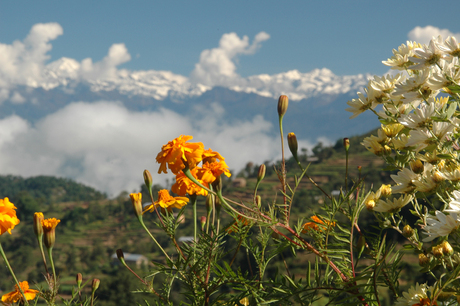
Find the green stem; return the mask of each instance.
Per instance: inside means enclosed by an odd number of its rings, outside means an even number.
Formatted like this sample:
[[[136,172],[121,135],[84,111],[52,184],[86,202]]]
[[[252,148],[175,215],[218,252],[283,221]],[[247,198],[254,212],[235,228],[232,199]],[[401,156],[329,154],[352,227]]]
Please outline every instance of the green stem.
[[[13,277],[14,280],[24,299],[26,305],[30,305],[29,304],[21,287],[11,267],[2,247],[1,242],[0,245],[0,252],[10,272]]]
[[[194,233],[194,240],[196,243],[197,239],[197,202],[197,195],[193,194],[195,195],[190,195],[190,198],[193,210],[193,215]]]
[[[143,221],[140,223],[144,229],[155,243],[163,253],[168,259],[168,260],[172,262],[171,258],[169,256],[150,232],[145,225]]]
[[[48,248],[48,254],[50,261],[52,269],[53,274],[54,286],[54,292],[56,292],[57,280],[56,272],[55,271],[55,267],[52,255],[52,247],[50,248]],[[53,292],[53,296],[55,296],[54,294]]]
[[[42,258],[46,272],[49,275],[48,267],[47,266],[46,259],[43,247],[43,235],[39,236],[41,237],[37,237],[37,239],[39,246],[42,257]]]
[[[346,164],[345,181],[345,185],[346,191],[348,194],[348,165],[349,153],[347,149],[346,152]]]
[[[198,242],[197,241],[197,196],[195,193],[194,195],[190,195],[190,198],[193,210],[193,216],[194,234],[194,243]],[[195,262],[195,248],[193,248],[193,262]]]
[[[285,223],[288,224],[289,222],[289,217],[287,204],[287,200],[285,195],[286,193],[286,178],[285,163],[284,144],[283,133],[283,129],[282,122],[283,116],[279,116],[279,122],[281,141],[282,156],[281,169],[281,180],[283,195],[283,203],[285,207]]]

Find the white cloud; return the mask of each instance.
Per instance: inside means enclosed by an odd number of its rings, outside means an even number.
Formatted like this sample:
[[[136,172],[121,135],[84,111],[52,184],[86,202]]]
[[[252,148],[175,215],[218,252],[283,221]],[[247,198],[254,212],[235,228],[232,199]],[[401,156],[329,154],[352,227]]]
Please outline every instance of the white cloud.
[[[230,33],[224,34],[220,40],[218,48],[208,49],[201,52],[199,63],[196,64],[194,70],[191,74],[191,78],[192,82],[210,86],[222,85],[225,86],[237,85],[240,76],[236,73],[236,68],[235,61],[237,56],[241,54],[252,54],[256,52],[262,42],[270,38],[270,35],[264,32],[261,32],[256,35],[252,44],[249,44],[249,38],[244,35],[242,39],[235,33]]]
[[[113,44],[109,49],[108,55],[99,62],[93,63],[91,58],[87,58],[82,60],[81,67],[81,74],[84,79],[94,80],[101,79],[107,79],[116,78],[117,74],[117,66],[131,60],[131,56],[128,51],[126,47],[123,43],[118,44]]]
[[[248,121],[226,122],[223,108],[216,103],[210,112],[185,117],[165,109],[155,112],[137,112],[129,111],[120,103],[102,101],[95,103],[75,102],[46,117],[33,126],[19,116],[13,116],[0,120],[0,149],[3,153],[0,165],[3,174],[12,174],[25,176],[50,175],[73,178],[80,182],[93,186],[113,196],[124,190],[131,192],[138,189],[142,182],[142,171],[148,168],[154,176],[154,182],[162,184],[168,176],[156,174],[159,166],[155,160],[156,155],[160,150],[162,145],[182,134],[193,135],[196,142],[203,142],[206,148],[211,148],[221,153],[232,170],[241,170],[249,160],[259,164],[279,155],[278,140],[268,135],[273,126],[259,115]]]
[[[237,60],[240,55],[254,54],[261,46],[262,42],[270,38],[269,34],[262,32],[258,33],[251,43],[247,35],[240,38],[236,33],[226,33],[220,38],[219,47],[202,51],[199,62],[195,66],[190,78],[167,71],[131,71],[117,67],[132,59],[124,43],[113,44],[109,49],[108,53],[103,59],[96,61],[89,57],[80,62],[71,58],[64,57],[47,64],[49,57],[47,53],[52,49],[51,41],[63,33],[62,27],[57,23],[35,24],[29,34],[23,41],[16,41],[9,45],[0,43],[0,103],[9,99],[14,103],[21,102],[20,97],[14,94],[14,85],[27,85],[33,87],[41,87],[47,90],[63,85],[63,91],[71,95],[75,85],[82,81],[89,82],[92,91],[107,91],[116,90],[123,94],[148,96],[160,100],[169,97],[199,96],[216,85],[227,87],[233,90],[254,93],[267,97],[277,98],[282,94],[288,94],[291,100],[299,100],[326,93],[331,94],[338,94],[361,88],[367,82],[365,76],[336,76],[329,70],[324,68],[305,73],[294,70],[273,75],[262,74],[243,78],[237,72]]]
[[[47,23],[45,24],[37,24],[33,26],[28,35],[23,41],[15,41],[10,45],[0,43],[0,87],[6,88],[17,84],[37,87],[42,79],[42,74],[45,62],[50,56],[46,54],[53,48],[49,41],[56,39],[59,36],[63,34],[63,29],[58,23]]]
[[[423,27],[418,26],[411,30],[408,34],[408,36],[409,40],[416,41],[416,42],[424,44],[428,44],[432,37],[436,37],[440,35],[441,35],[443,39],[445,39],[449,36],[454,36],[458,39],[460,39],[460,33],[453,33],[447,29],[442,29],[429,25],[428,26],[421,28]]]

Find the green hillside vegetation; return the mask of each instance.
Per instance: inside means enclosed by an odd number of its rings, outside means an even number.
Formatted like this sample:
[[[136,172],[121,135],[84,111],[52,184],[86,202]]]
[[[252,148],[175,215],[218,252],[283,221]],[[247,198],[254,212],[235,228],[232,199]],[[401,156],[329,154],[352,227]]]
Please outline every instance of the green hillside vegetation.
[[[2,244],[13,267],[20,279],[28,280],[30,284],[43,285],[43,266],[32,228],[32,217],[34,212],[42,211],[46,218],[56,217],[62,221],[56,228],[56,243],[53,254],[61,281],[61,292],[63,296],[70,294],[77,273],[82,273],[85,280],[96,277],[101,279],[101,287],[97,293],[100,305],[128,305],[129,301],[135,300],[141,302],[145,299],[151,301],[150,296],[145,294],[125,294],[141,287],[133,276],[119,266],[117,260],[112,261],[111,257],[119,247],[126,253],[143,254],[150,261],[164,261],[163,257],[140,226],[132,211],[132,205],[127,193],[121,193],[116,199],[108,199],[105,194],[67,179],[61,179],[43,176],[26,179],[15,176],[0,176],[0,196],[9,198],[18,208],[17,212],[21,222],[11,235],[7,234],[1,236]],[[301,161],[305,168],[309,164],[308,174],[329,194],[341,188],[344,184],[345,162],[345,152],[341,139],[332,147],[323,147],[320,143],[310,152],[302,150]],[[364,135],[350,138],[349,185],[363,177],[368,190],[374,184],[374,190],[379,188],[381,184],[390,182],[389,172],[381,170],[384,166],[381,160],[361,146]],[[319,212],[326,199],[322,192],[304,178],[299,191],[295,196],[291,215],[293,224],[298,220],[307,220],[314,214]],[[248,163],[246,168],[230,179],[224,181],[224,193],[227,197],[247,202],[252,200],[259,165]],[[267,169],[265,178],[258,189],[265,205],[274,201],[281,202],[280,184],[274,169],[279,167],[279,163],[273,164],[266,163]],[[285,270],[283,260],[292,268],[291,273],[295,275],[300,272],[311,257],[307,252],[293,260],[292,253],[288,250],[269,268],[270,274]],[[171,254],[175,254],[175,250],[168,237],[153,225],[157,220],[156,215],[147,213],[144,217],[145,222],[161,245]],[[185,222],[179,225],[177,236],[191,236],[193,231],[192,211],[186,207],[184,211]],[[235,265],[252,275],[251,260],[243,251],[236,258]],[[8,277],[0,277],[0,288],[7,291],[14,286],[5,265],[0,265],[0,275]],[[294,160],[290,158],[286,160],[289,184],[293,184],[294,176],[301,174]],[[367,212],[359,225],[364,229],[375,225],[371,213]],[[142,276],[148,275],[150,265],[132,266]],[[204,197],[198,204],[198,217],[205,215]],[[231,238],[226,241],[226,249],[233,249],[238,243]],[[142,186],[143,199],[149,199],[146,187]],[[227,217],[222,224],[230,226],[234,221]],[[247,186],[238,186],[236,178],[244,182]],[[154,194],[163,187],[154,185]],[[408,266],[408,272],[415,273],[415,268]],[[155,279],[155,283],[161,283],[162,279]],[[363,167],[359,173],[357,166]]]

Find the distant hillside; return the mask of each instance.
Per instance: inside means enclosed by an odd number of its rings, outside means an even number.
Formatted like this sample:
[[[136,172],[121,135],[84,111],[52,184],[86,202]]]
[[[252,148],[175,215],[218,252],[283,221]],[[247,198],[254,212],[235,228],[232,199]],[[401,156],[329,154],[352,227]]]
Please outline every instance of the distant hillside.
[[[107,196],[103,193],[98,191],[93,188],[89,187],[66,178],[58,178],[50,176],[40,176],[25,178],[18,176],[6,175],[8,176],[0,176],[0,197],[9,197],[12,202],[17,202],[18,198],[26,193],[32,197],[39,200],[42,204],[50,204],[58,202],[81,201],[91,201],[105,199]]]

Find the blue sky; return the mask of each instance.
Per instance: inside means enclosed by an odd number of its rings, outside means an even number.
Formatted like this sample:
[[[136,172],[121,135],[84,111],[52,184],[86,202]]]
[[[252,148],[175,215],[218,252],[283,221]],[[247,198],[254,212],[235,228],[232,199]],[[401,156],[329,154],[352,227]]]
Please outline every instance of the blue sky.
[[[49,89],[85,81],[95,91],[116,88],[161,100],[172,93],[187,96],[199,95],[215,86],[222,86],[238,91],[255,93],[272,98],[274,105],[279,94],[288,94],[291,101],[301,101],[315,94],[332,93],[346,93],[361,89],[370,74],[382,75],[390,70],[381,63],[392,55],[391,50],[410,40],[427,44],[432,35],[455,35],[460,41],[460,24],[458,20],[458,1],[415,1],[198,1],[78,1],[0,1],[0,103],[8,107],[41,107],[35,96],[28,99],[21,95],[22,86]],[[46,175],[69,177],[115,196],[122,190],[135,191],[142,182],[141,172],[146,168],[155,173],[157,168],[154,157],[164,143],[184,133],[222,153],[232,170],[242,169],[248,161],[258,163],[279,158],[278,138],[272,135],[276,125],[257,113],[251,120],[227,119],[220,101],[214,101],[211,108],[201,112],[198,120],[190,115],[181,115],[165,108],[158,111],[133,111],[117,101],[80,101],[76,96],[74,101],[34,122],[15,114],[10,115],[0,114],[0,173],[25,176]],[[323,134],[315,139],[299,139],[300,147],[310,149],[319,141],[328,144],[336,141]],[[346,101],[342,101],[344,116],[349,117]],[[164,182],[164,176],[153,175],[156,182]],[[64,92],[72,95],[71,85]],[[146,142],[145,130],[151,131]]]
[[[131,60],[119,66],[132,70],[166,70],[186,76],[190,74],[203,50],[216,47],[223,34],[234,32],[240,37],[247,35],[251,41],[257,33],[264,31],[270,35],[255,54],[238,56],[237,71],[242,77],[263,73],[272,74],[297,69],[302,72],[325,67],[340,75],[352,75],[360,73],[382,74],[389,70],[380,63],[391,55],[391,50],[407,40],[409,32],[417,26],[424,27],[429,25],[456,33],[460,32],[457,13],[458,1],[443,1],[442,8],[437,1],[128,1],[3,1],[0,5],[0,42],[10,44],[15,40],[23,40],[35,23],[58,22],[65,33],[52,42],[51,61],[64,56],[79,60],[90,57],[95,61],[102,59],[111,45],[123,42],[131,55]]]

